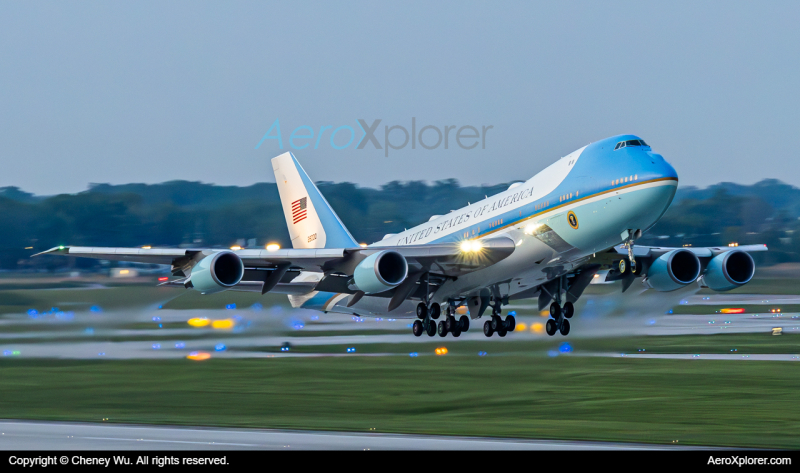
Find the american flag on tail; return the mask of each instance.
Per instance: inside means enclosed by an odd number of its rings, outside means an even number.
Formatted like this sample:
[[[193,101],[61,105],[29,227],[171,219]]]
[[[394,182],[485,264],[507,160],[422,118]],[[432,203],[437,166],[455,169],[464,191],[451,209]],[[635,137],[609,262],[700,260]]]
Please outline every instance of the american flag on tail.
[[[293,224],[296,224],[301,221],[307,218],[307,196],[300,199],[292,202],[292,214]]]

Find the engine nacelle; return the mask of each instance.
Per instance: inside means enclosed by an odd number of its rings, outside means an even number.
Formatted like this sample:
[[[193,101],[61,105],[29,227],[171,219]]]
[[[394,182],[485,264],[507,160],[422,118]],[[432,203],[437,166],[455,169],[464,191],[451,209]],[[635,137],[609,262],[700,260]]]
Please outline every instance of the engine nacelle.
[[[737,250],[722,253],[714,257],[709,263],[702,279],[708,287],[715,291],[727,291],[748,283],[754,275],[755,269],[755,264],[751,255],[746,252]]]
[[[695,281],[700,276],[701,265],[697,256],[692,251],[681,249],[677,249],[664,254],[654,261],[649,268],[647,280],[648,284],[654,289],[664,292],[676,290],[689,284]]]
[[[358,290],[362,291],[366,294],[374,294],[386,291],[395,287],[402,283],[406,279],[408,272],[408,265],[406,260],[399,252],[388,250],[384,250],[370,255],[355,267],[353,281]]]
[[[201,260],[192,268],[190,280],[192,287],[203,294],[210,294],[224,291],[234,286],[239,283],[244,275],[244,265],[240,257],[231,251],[221,251],[208,256]]]

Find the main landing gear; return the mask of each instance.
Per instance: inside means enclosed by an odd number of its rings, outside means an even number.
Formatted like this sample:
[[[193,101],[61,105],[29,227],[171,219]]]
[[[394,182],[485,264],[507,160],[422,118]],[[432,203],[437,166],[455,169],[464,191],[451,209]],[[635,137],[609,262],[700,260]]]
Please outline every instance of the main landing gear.
[[[570,332],[570,324],[569,320],[574,314],[574,305],[570,302],[566,302],[562,308],[559,304],[555,302],[553,302],[550,307],[550,314],[552,318],[547,320],[546,327],[546,333],[552,337],[558,330],[564,337]]]
[[[491,319],[484,322],[483,333],[487,337],[491,337],[495,332],[501,337],[505,337],[508,332],[513,332],[516,326],[515,317],[511,315],[506,316],[504,321],[500,316],[501,312],[501,304],[499,298],[493,307]]]
[[[433,337],[437,332],[437,326],[435,320],[439,318],[441,313],[441,306],[437,303],[433,303],[428,306],[422,302],[417,306],[416,313],[419,320],[414,321],[412,325],[412,331],[414,335],[418,337],[425,333],[430,337]],[[439,330],[440,336],[446,336],[441,334],[441,326],[443,322],[439,322],[440,327]],[[468,330],[468,320],[466,326]],[[448,316],[448,318],[452,318],[452,316]]]

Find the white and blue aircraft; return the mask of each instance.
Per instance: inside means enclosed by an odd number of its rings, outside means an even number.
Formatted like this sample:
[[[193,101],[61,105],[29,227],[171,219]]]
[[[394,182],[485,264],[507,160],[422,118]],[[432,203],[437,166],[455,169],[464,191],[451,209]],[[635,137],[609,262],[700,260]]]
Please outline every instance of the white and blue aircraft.
[[[673,200],[679,180],[675,169],[636,135],[621,135],[598,141],[565,156],[525,182],[512,184],[506,191],[444,215],[434,215],[427,222],[397,234],[389,234],[371,246],[358,244],[292,154],[287,152],[271,160],[293,248],[243,249],[234,250],[207,248],[190,249],[58,247],[39,253],[170,265],[175,279],[164,284],[192,289],[207,294],[230,290],[287,293],[292,306],[362,316],[389,316],[399,318],[417,318],[413,324],[414,336],[458,336],[491,307],[491,315],[482,326],[485,336],[504,336],[516,326],[514,316],[502,317],[502,306],[515,299],[537,298],[540,311],[549,305],[551,318],[546,323],[546,333],[568,335],[575,303],[599,269],[609,269],[606,281],[621,280],[624,292],[638,277],[646,287],[659,291],[673,291],[697,281],[715,291],[726,291],[751,281],[756,267],[749,252],[767,250],[766,245],[672,248],[635,246],[635,240],[659,221]],[[456,319],[456,308],[466,305],[469,314]]]

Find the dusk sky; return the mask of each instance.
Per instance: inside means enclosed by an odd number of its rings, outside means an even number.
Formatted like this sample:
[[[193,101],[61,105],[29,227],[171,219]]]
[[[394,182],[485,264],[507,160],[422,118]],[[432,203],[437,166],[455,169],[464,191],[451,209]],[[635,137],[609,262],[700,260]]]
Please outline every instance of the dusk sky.
[[[727,180],[747,184],[772,177],[800,186],[800,160],[794,147],[800,121],[800,3],[796,2],[365,2],[18,2],[0,1],[0,186],[16,186],[39,195],[82,191],[91,183],[159,182],[182,179],[234,186],[274,180],[269,158],[292,150],[313,180],[348,181],[372,187],[394,180],[433,180],[455,178],[467,185],[528,179],[555,160],[591,142],[616,134],[637,133],[676,167],[682,184],[703,186]],[[410,131],[413,116],[417,128],[450,126],[449,148],[423,149],[376,149],[371,141],[356,149],[363,134],[357,120],[370,124],[380,118],[374,137],[384,146],[385,126],[401,125]],[[457,146],[455,135],[463,126],[488,127],[484,143],[467,150]],[[314,137],[294,140],[299,149],[292,149],[290,135],[299,126],[311,127]],[[278,119],[282,141],[269,138],[258,144]],[[435,145],[438,132],[429,128],[423,139]],[[401,129],[389,136],[397,144],[404,142]]]

